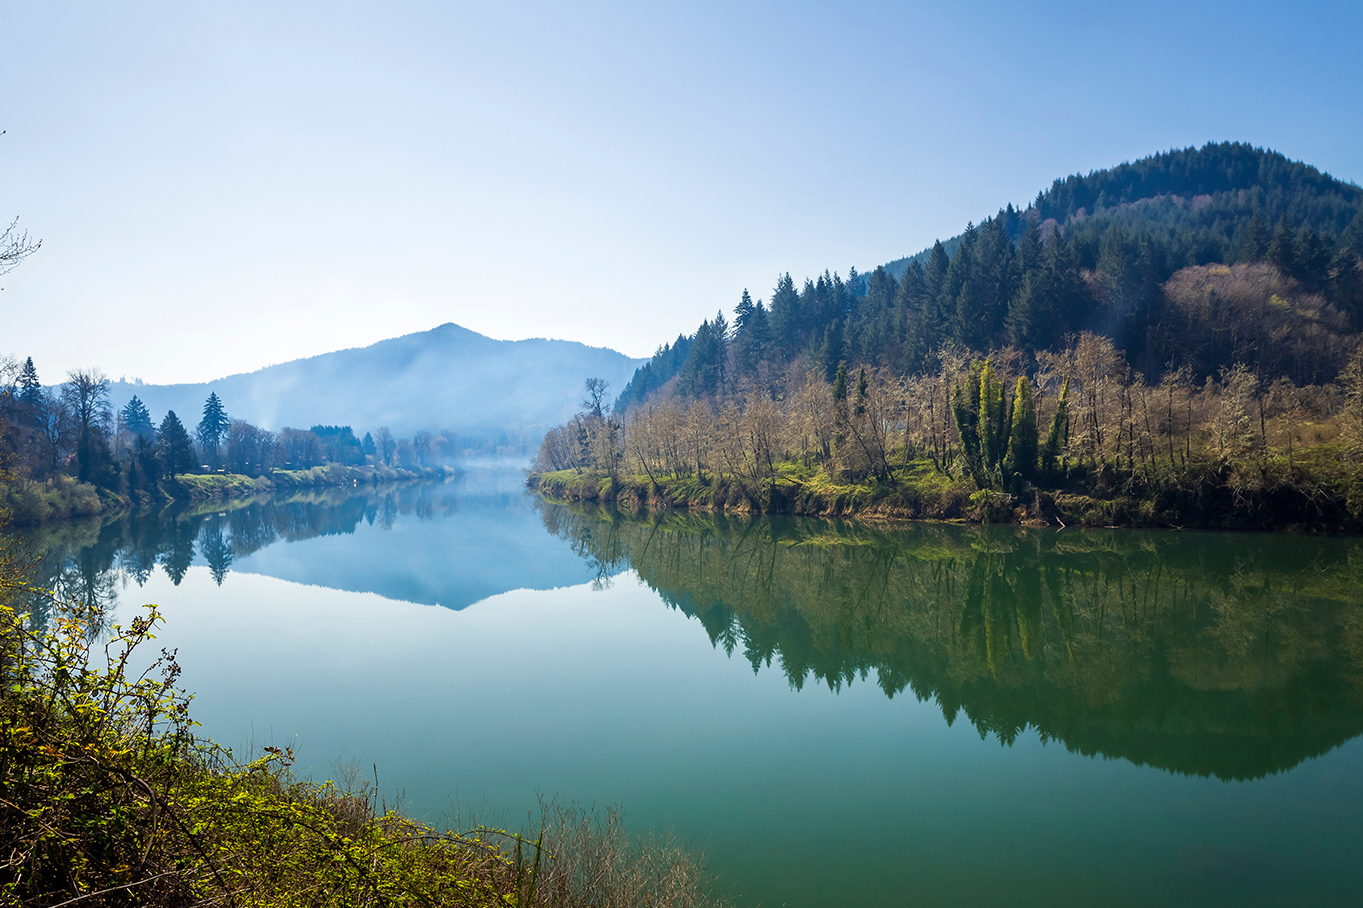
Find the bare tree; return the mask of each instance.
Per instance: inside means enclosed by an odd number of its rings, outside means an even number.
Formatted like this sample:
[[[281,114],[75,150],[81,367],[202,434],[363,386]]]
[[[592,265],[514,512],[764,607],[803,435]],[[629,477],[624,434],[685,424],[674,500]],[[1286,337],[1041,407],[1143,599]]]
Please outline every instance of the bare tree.
[[[396,452],[397,446],[393,436],[388,427],[380,427],[375,438],[376,446],[376,452],[379,456],[380,462],[386,465],[392,465],[392,459]]]
[[[18,220],[16,217],[0,235],[0,275],[7,273],[18,265],[22,260],[38,250],[41,246],[41,241],[30,240],[28,233],[18,228]]]
[[[605,419],[605,398],[609,386],[608,382],[600,378],[587,378],[584,382],[584,396],[581,405],[586,415],[597,420]]]
[[[68,371],[68,380],[62,387],[62,398],[71,415],[75,430],[79,475],[80,481],[89,481],[93,477],[95,464],[103,455],[107,455],[107,437],[112,419],[112,411],[109,401],[109,381],[99,369],[77,370]]]

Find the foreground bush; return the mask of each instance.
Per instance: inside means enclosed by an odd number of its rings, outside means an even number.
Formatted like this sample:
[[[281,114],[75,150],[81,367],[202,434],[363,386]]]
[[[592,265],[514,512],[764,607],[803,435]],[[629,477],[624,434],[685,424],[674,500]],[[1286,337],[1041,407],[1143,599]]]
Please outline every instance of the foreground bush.
[[[165,649],[149,670],[135,671],[135,650],[150,645],[160,619],[154,606],[126,627],[101,627],[101,616],[54,609],[55,625],[35,628],[19,610],[30,597],[48,595],[25,586],[12,548],[0,548],[0,905],[34,906],[514,906],[696,906],[712,904],[699,866],[668,839],[630,839],[614,810],[599,815],[547,803],[534,839],[481,826],[468,833],[438,830],[381,808],[374,787],[350,790],[293,777],[291,751],[267,747],[262,758],[244,763],[193,734],[188,698],[175,686],[180,667]]]

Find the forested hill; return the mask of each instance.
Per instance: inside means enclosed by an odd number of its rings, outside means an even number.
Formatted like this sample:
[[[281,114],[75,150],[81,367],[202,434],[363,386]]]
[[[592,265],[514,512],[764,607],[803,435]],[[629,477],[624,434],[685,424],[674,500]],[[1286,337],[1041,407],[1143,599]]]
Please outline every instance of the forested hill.
[[[499,341],[450,323],[428,331],[406,335],[363,347],[334,352],[199,384],[157,385],[111,383],[112,408],[119,410],[135,393],[153,414],[172,410],[196,418],[211,391],[219,396],[231,417],[275,429],[320,423],[353,425],[362,430],[386,426],[399,435],[419,430],[451,429],[471,444],[486,441],[534,446],[546,428],[565,419],[578,407],[584,378],[600,377],[620,389],[640,362],[612,350],[567,341],[538,339]]]
[[[798,363],[831,379],[839,363],[883,366],[904,374],[932,368],[936,353],[948,345],[982,353],[1008,347],[1031,353],[1060,347],[1068,336],[1087,330],[1110,337],[1136,369],[1151,377],[1182,366],[1203,378],[1240,361],[1261,374],[1307,383],[1332,380],[1363,329],[1363,190],[1282,155],[1240,143],[1224,143],[1163,153],[1105,170],[1058,179],[1025,208],[1009,206],[927,251],[845,279],[828,271],[799,285],[786,273],[764,301],[743,293],[731,319],[722,312],[659,350],[635,375],[616,402],[626,410],[665,386],[686,397],[709,396],[744,383],[780,384],[777,377]]]

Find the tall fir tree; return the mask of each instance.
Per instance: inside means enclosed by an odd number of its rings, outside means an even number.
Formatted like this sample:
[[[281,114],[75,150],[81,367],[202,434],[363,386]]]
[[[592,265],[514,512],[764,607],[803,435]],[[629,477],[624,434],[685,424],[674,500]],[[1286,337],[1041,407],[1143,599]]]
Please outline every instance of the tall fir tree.
[[[216,469],[219,464],[219,449],[231,422],[220,399],[215,392],[211,392],[204,405],[202,418],[197,427],[196,435],[209,465]]]
[[[1261,210],[1256,208],[1246,229],[1244,238],[1240,250],[1239,259],[1243,262],[1257,262],[1262,261],[1268,252],[1269,238],[1266,225]]]
[[[1288,225],[1284,216],[1279,221],[1266,252],[1266,259],[1286,275],[1295,276],[1296,272],[1296,266],[1295,233]]]
[[[17,396],[21,404],[36,411],[42,406],[43,400],[42,387],[31,356],[26,359],[17,381],[19,391]]]
[[[139,437],[151,439],[155,433],[155,428],[149,412],[138,396],[134,395],[120,412],[124,427],[128,431]]]

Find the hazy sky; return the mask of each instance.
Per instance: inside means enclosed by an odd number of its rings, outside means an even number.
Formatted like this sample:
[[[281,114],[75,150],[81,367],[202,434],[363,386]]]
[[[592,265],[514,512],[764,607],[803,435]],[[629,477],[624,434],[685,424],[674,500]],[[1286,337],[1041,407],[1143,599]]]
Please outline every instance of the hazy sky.
[[[1353,182],[1363,181],[1363,3],[714,3],[254,3],[44,3],[0,3],[0,130],[0,212],[43,240],[43,249],[0,281],[0,354],[32,355],[45,382],[78,365],[157,382],[201,380],[453,322],[501,339],[543,335],[609,346],[639,357],[737,300],[744,286],[766,298],[779,275],[867,269],[951,235],[1010,201],[1024,204],[1056,177],[1211,140],[1241,140],[1273,148]]]

